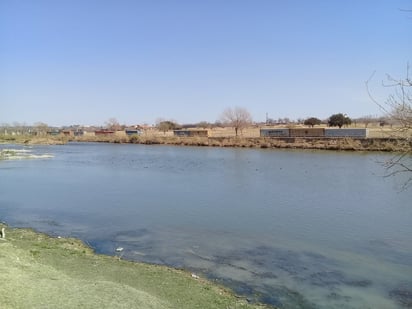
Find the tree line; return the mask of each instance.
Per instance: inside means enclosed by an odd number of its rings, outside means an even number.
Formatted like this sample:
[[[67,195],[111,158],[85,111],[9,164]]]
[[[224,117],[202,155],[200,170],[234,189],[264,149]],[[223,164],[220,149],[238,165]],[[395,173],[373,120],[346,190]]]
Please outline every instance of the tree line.
[[[209,129],[214,128],[233,127],[237,136],[240,133],[246,128],[255,124],[251,114],[246,108],[240,107],[234,107],[232,108],[226,108],[222,113],[218,120],[214,122],[202,121],[195,123],[180,124],[174,120],[166,120],[162,118],[157,119],[154,127],[158,130],[165,133],[171,130],[193,128]],[[297,124],[312,127],[323,124],[332,127],[340,127],[347,126],[351,124],[362,124],[367,128],[371,123],[382,127],[386,125],[401,124],[400,117],[401,112],[399,107],[397,111],[398,117],[395,118],[387,116],[375,117],[371,115],[353,119],[342,113],[333,114],[327,120],[322,120],[316,117],[310,117],[303,119],[292,120],[286,117],[275,120],[268,117],[265,122],[260,124],[271,125],[292,125]],[[15,122],[11,125],[7,124],[0,124],[0,134],[5,134],[12,132],[22,135],[28,134],[41,135],[45,135],[52,130],[57,130],[58,128],[48,126],[46,123],[38,122],[31,126]],[[114,131],[125,130],[128,126],[125,124],[120,124],[118,120],[112,117],[107,120],[104,126],[98,128]]]

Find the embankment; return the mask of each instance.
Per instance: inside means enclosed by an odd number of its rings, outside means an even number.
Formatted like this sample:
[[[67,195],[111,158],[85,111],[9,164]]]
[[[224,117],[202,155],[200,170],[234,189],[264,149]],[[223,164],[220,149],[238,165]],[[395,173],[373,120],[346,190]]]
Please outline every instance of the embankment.
[[[292,138],[268,138],[258,137],[254,138],[240,137],[200,137],[150,136],[133,136],[124,138],[108,137],[93,137],[76,139],[79,141],[107,142],[120,143],[155,144],[194,146],[225,147],[264,148],[310,149],[352,151],[373,151],[396,152],[403,152],[412,149],[412,142],[403,139],[395,138],[368,138],[364,139],[358,138],[302,138],[298,137]]]
[[[412,148],[412,141],[401,138],[310,138],[300,137],[276,138],[254,137],[184,137],[171,136],[151,135],[116,136],[116,135],[111,136],[50,137],[39,138],[27,136],[14,139],[0,137],[0,142],[15,144],[64,144],[70,141],[85,142],[127,143],[142,144],[161,144],[170,145],[193,146],[226,147],[262,148],[312,149],[327,150],[358,151],[373,151],[396,152],[410,152]]]

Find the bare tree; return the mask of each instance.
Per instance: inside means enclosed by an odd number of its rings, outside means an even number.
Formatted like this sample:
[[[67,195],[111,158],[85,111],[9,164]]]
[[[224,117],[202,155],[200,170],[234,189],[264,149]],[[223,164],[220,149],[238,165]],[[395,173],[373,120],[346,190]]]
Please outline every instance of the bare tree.
[[[248,111],[244,108],[238,107],[234,107],[236,108],[229,108],[225,109],[221,116],[221,122],[225,124],[234,128],[236,136],[238,136],[238,131],[242,132],[243,129],[252,124],[252,117],[249,111]]]
[[[405,174],[412,175],[412,80],[409,76],[409,66],[408,64],[405,78],[395,78],[387,74],[387,80],[381,84],[385,87],[390,88],[392,92],[384,102],[380,102],[372,96],[369,87],[369,83],[373,76],[366,82],[366,85],[369,96],[374,103],[379,107],[390,120],[396,122],[397,126],[392,134],[395,137],[402,142],[403,151],[384,163],[383,164],[387,171],[387,176],[391,176],[399,174]],[[412,184],[412,176],[408,176],[403,186],[405,188]]]
[[[49,128],[47,124],[42,122],[38,122],[34,124],[34,131],[38,136],[42,136],[46,135],[49,129]]]
[[[375,117],[371,115],[365,115],[365,116],[355,119],[354,120],[355,123],[359,123],[364,124],[365,128],[368,128],[369,124],[376,122],[378,122],[378,119]]]
[[[108,119],[108,121],[106,121],[106,127],[110,130],[116,131],[121,130],[121,126],[122,127],[116,118],[112,117],[113,118]]]
[[[10,125],[7,123],[2,123],[0,127],[1,127],[1,134],[5,135],[9,133],[9,131]]]

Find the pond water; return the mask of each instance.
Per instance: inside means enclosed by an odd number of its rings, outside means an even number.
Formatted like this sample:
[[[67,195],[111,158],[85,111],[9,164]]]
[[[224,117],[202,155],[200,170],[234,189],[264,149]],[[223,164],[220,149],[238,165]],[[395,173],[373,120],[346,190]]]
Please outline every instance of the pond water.
[[[74,143],[62,146],[20,146],[0,145],[0,149],[10,148],[23,149],[25,154],[33,154],[35,159],[0,160],[0,219],[13,226],[30,227],[55,235],[79,237],[101,253],[121,255],[123,258],[184,268],[225,285],[253,301],[258,301],[284,308],[412,308],[412,190],[400,191],[403,179],[395,177],[383,178],[384,171],[378,162],[389,158],[389,154],[217,148]],[[119,247],[125,248],[121,253],[114,250]]]

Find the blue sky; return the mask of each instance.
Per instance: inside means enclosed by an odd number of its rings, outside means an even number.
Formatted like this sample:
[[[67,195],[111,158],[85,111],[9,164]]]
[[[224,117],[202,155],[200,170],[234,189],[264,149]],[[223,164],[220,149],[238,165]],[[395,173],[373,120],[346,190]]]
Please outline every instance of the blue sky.
[[[267,112],[270,118],[288,117],[294,119],[314,116],[323,119],[337,112],[345,113],[354,118],[366,115],[379,115],[380,111],[369,98],[365,86],[365,81],[376,71],[370,88],[377,98],[383,100],[386,94],[380,83],[388,72],[396,77],[405,77],[407,63],[412,61],[412,12],[404,12],[412,9],[412,0],[374,0],[356,1],[320,0],[307,1],[253,0],[133,0],[1,0],[0,5],[0,123],[24,122],[30,124],[41,121],[56,126],[75,124],[101,125],[113,117],[125,124],[153,123],[159,118],[172,119],[180,123],[192,123],[200,121],[216,121],[227,107],[241,106],[249,110],[255,121],[264,121]]]

